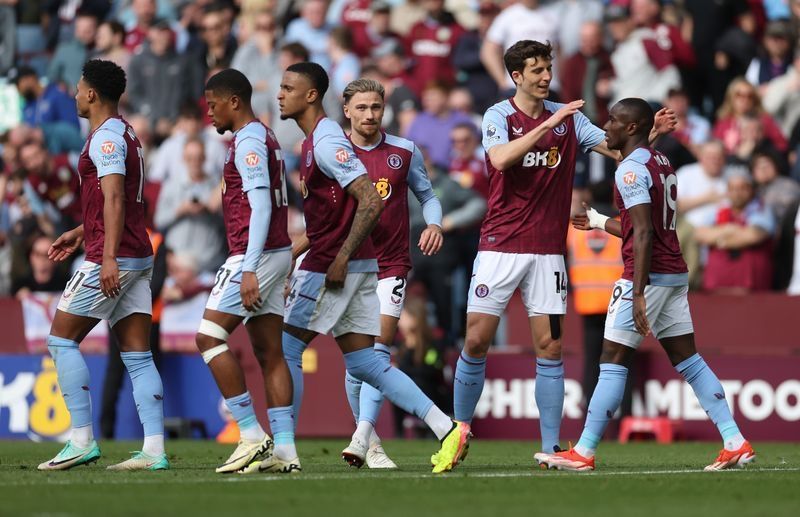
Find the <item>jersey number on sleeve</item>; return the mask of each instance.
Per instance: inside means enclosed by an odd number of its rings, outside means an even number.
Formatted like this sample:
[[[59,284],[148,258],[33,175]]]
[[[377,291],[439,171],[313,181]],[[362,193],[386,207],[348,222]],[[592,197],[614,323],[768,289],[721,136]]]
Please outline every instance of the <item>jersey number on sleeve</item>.
[[[676,197],[673,193],[673,187],[677,193],[677,179],[675,174],[671,174],[665,177],[663,173],[659,173],[662,182],[664,190],[663,217],[663,226],[665,230],[675,230],[676,226],[676,210],[677,202]]]

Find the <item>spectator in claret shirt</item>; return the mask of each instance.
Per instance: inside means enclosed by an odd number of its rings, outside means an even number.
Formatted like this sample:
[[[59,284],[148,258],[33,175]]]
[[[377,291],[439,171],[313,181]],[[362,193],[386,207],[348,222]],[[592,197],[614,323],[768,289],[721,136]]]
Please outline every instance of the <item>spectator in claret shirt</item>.
[[[429,81],[436,81],[451,87],[455,83],[455,70],[451,62],[451,57],[457,41],[465,32],[464,28],[460,26],[453,15],[444,8],[444,0],[423,0],[421,3],[426,12],[425,20],[416,23],[405,38],[406,51],[412,60],[412,75],[415,79],[410,85],[418,95]]]
[[[35,193],[42,201],[50,205],[51,218],[56,224],[56,229],[59,233],[75,227],[81,222],[82,216],[79,198],[80,181],[77,173],[70,164],[66,155],[51,156],[40,142],[32,142],[21,147],[19,155],[22,168],[27,174],[27,180]]]
[[[156,0],[132,0],[131,6],[135,20],[130,26],[126,27],[127,30],[124,42],[125,48],[132,52],[136,52],[145,41],[149,30],[156,19],[157,8],[156,4]]]
[[[696,58],[690,43],[684,40],[679,27],[665,23],[662,19],[662,0],[631,0],[630,5],[631,18],[638,27],[652,28],[657,37],[657,44],[664,49],[668,50],[673,64],[684,71],[692,69],[696,66]]]
[[[565,101],[582,99],[586,102],[581,110],[595,125],[601,126],[607,121],[610,92],[610,81],[614,74],[609,55],[603,47],[603,26],[597,22],[586,22],[580,28],[580,46],[578,52],[566,58],[560,68],[562,96]]]
[[[359,5],[360,9],[350,8],[345,8],[342,16],[343,24],[350,29],[353,39],[353,51],[361,58],[369,57],[372,49],[388,40],[399,40],[400,36],[391,30],[390,25],[391,5],[384,1],[371,1],[357,0],[350,5]],[[356,14],[360,14],[364,19],[355,19]]]
[[[453,154],[449,169],[449,177],[464,188],[473,190],[484,199],[489,199],[489,179],[477,129],[473,124],[459,124],[450,132]]]

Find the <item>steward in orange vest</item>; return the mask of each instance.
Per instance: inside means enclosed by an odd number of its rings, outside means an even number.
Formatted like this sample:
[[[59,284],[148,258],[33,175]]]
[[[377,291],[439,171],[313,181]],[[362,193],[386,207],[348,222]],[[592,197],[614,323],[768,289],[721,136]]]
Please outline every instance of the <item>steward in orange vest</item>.
[[[570,288],[573,295],[573,301],[576,312],[582,315],[603,314],[607,312],[610,296],[614,283],[621,278],[624,267],[622,257],[620,240],[599,229],[584,231],[576,230],[570,226],[567,238],[567,243],[569,258],[569,274]]]

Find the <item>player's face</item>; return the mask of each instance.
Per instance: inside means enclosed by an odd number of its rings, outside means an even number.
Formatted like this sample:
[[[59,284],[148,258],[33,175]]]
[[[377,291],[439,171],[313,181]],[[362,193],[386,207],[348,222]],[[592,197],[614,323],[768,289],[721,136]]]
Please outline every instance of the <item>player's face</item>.
[[[281,120],[295,119],[306,110],[309,105],[308,97],[311,89],[310,81],[306,77],[294,72],[284,72],[277,98],[279,102],[280,116]]]
[[[88,118],[89,114],[89,95],[90,89],[83,79],[82,77],[77,83],[76,94],[75,96],[77,112],[81,118]]]
[[[380,130],[384,109],[384,102],[380,95],[376,92],[359,92],[354,95],[344,107],[345,116],[351,121],[351,125],[353,130],[363,137],[370,138],[377,134]]]
[[[609,118],[603,128],[605,131],[606,142],[609,149],[616,150],[622,149],[627,140],[627,133],[628,125],[623,113],[615,105],[609,113]]]
[[[525,62],[525,66],[522,73],[516,72],[512,74],[518,90],[526,93],[537,100],[543,100],[547,98],[549,94],[549,86],[552,79],[552,61],[540,58],[528,58]]]
[[[231,106],[231,98],[222,97],[216,92],[206,89],[205,94],[206,101],[208,108],[208,115],[211,119],[213,125],[219,134],[223,134],[227,131],[232,130],[232,118],[233,110]]]

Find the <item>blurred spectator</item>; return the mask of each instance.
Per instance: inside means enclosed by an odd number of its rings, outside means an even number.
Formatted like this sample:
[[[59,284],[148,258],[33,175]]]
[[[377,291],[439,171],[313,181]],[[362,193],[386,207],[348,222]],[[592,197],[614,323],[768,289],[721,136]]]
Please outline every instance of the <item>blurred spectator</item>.
[[[503,55],[506,50],[515,43],[521,40],[534,40],[542,42],[550,41],[554,46],[558,44],[558,30],[559,22],[556,11],[548,6],[540,6],[540,0],[522,0],[519,2],[508,5],[495,19],[488,30],[481,49],[481,60],[489,73],[497,84],[501,94],[512,92],[515,88],[515,84],[506,70],[503,60]],[[549,87],[553,91],[561,91],[557,75],[555,73]]]
[[[16,55],[16,63],[31,66],[41,75],[45,74],[50,55],[47,50],[46,31],[50,21],[45,13],[45,6],[40,2],[19,2],[15,0],[0,0],[0,4],[9,1],[16,4],[16,12],[17,20],[15,49]],[[13,36],[13,32],[7,35],[4,28],[3,33],[0,37]]]
[[[766,85],[763,91],[763,104],[766,111],[772,115],[780,126],[784,135],[791,135],[798,126],[800,119],[800,46],[795,51],[795,56],[791,66],[787,70],[785,74],[774,79]]]
[[[566,102],[582,99],[586,102],[580,111],[597,125],[602,126],[608,118],[608,109],[610,94],[610,82],[613,77],[614,73],[609,54],[603,47],[603,28],[599,22],[586,22],[580,28],[580,44],[578,52],[566,58],[561,69],[562,99]]]
[[[738,120],[738,129],[739,139],[736,146],[729,155],[729,161],[733,163],[738,163],[746,166],[749,165],[754,155],[759,152],[764,152],[777,153],[774,143],[765,136],[763,122],[761,118],[753,115],[745,115]]]
[[[136,52],[148,37],[148,33],[156,18],[157,11],[156,0],[132,0],[131,7],[134,17],[133,21],[126,27],[127,30],[124,42],[125,48],[131,52]]]
[[[329,48],[328,39],[332,27],[326,23],[326,13],[328,6],[327,0],[304,0],[300,12],[300,17],[290,22],[286,29],[284,41],[288,43],[300,43],[310,52],[310,60],[319,64],[327,70],[331,64],[327,53]]]
[[[212,3],[205,8],[200,29],[202,41],[198,55],[201,73],[204,78],[211,69],[222,69],[230,67],[232,61],[237,48],[237,43],[231,32],[231,22],[227,8],[224,4]]]
[[[796,42],[800,36],[800,0],[789,0],[789,7],[791,12],[790,21],[791,23],[793,36]]]
[[[772,117],[764,111],[757,90],[745,79],[740,77],[733,80],[727,88],[725,99],[717,114],[717,120],[712,132],[713,136],[723,142],[728,153],[733,153],[746,135],[742,134],[742,119],[749,115],[757,118],[761,123],[764,135],[779,152],[786,152],[788,144],[780,129]]]
[[[471,118],[473,124],[476,128],[481,126],[482,116],[476,112],[471,93],[466,88],[458,87],[450,91],[447,102],[450,110],[467,115]]]
[[[225,144],[221,141],[215,131],[202,126],[202,114],[198,106],[193,103],[187,103],[182,107],[171,136],[162,142],[157,151],[151,158],[147,176],[148,181],[160,183],[165,183],[173,181],[184,182],[188,177],[187,167],[185,161],[175,158],[183,155],[185,144],[189,139],[198,138],[203,141],[205,159],[203,170],[208,177],[216,181],[220,180],[227,150]]]
[[[722,86],[727,84],[735,78],[744,76],[751,62],[756,55],[756,20],[751,12],[749,15],[739,17],[737,25],[730,27],[720,36],[715,45],[714,62],[715,74],[721,80],[718,84]]]
[[[420,108],[417,98],[405,84],[401,78],[392,78],[384,74],[376,67],[365,67],[362,71],[362,77],[373,79],[381,83],[385,90],[386,107],[383,119],[383,127],[389,134],[407,134],[409,128]]]
[[[57,234],[69,230],[80,224],[82,217],[81,207],[79,198],[80,180],[77,172],[70,163],[66,155],[50,156],[42,144],[38,142],[32,142],[27,144],[20,149],[20,162],[27,175],[27,180],[35,193],[44,203],[49,203],[53,210],[52,219],[57,225]]]
[[[15,83],[20,94],[24,98],[23,121],[30,126],[40,126],[44,124],[59,123],[64,123],[78,130],[79,125],[75,101],[63,90],[57,84],[51,84],[46,87],[42,86],[35,70],[26,66],[20,66],[16,72]]]
[[[685,40],[679,27],[666,23],[662,19],[662,0],[630,0],[630,15],[637,27],[643,27],[652,29],[656,37],[654,44],[669,51],[672,63],[682,70],[687,71],[694,68],[696,64],[695,54],[689,42]]]
[[[192,255],[185,253],[181,250],[167,253],[167,269],[168,275],[164,282],[161,293],[164,304],[175,304],[190,300],[196,296],[210,291],[214,283],[214,277],[213,273],[201,271]]]
[[[650,27],[638,27],[630,17],[627,8],[614,4],[609,7],[606,13],[609,31],[616,45],[610,57],[614,69],[615,77],[611,83],[611,104],[628,97],[639,97],[654,102],[659,102],[666,97],[670,89],[680,88],[681,82],[680,76],[669,48],[664,48],[658,44],[660,36]]]
[[[343,12],[342,17],[343,24],[350,29],[353,40],[353,51],[361,58],[368,58],[373,48],[388,40],[398,41],[400,36],[391,30],[390,23],[391,5],[384,1],[355,0],[348,3]]]
[[[497,85],[483,64],[480,55],[482,43],[492,23],[500,11],[499,7],[494,2],[485,0],[480,3],[478,25],[476,29],[463,34],[454,47],[452,57],[453,66],[457,69],[457,81],[469,90],[474,100],[476,111],[482,114],[497,100],[498,92]]]
[[[415,383],[437,406],[448,412],[452,409],[448,385],[444,378],[445,359],[441,351],[441,344],[437,343],[429,323],[426,300],[416,296],[410,296],[406,300],[397,325],[401,338],[395,359],[398,368],[411,378]],[[414,418],[395,405],[395,427],[397,436],[402,436],[402,432],[406,427],[406,418]],[[426,428],[422,433],[429,432]]]
[[[444,0],[422,0],[421,4],[426,14],[425,19],[412,26],[405,39],[405,45],[407,52],[413,63],[411,72],[414,79],[409,85],[418,95],[422,92],[427,83],[437,81],[452,87],[455,83],[455,70],[450,59],[457,41],[466,31],[460,26],[451,12],[445,10]]]
[[[579,51],[581,44],[581,27],[588,22],[601,22],[603,17],[603,3],[599,0],[561,0],[553,5],[558,20],[557,33],[558,48],[559,56],[571,56]],[[564,64],[559,63],[559,68]]]
[[[12,291],[17,297],[25,296],[32,292],[61,292],[69,277],[68,270],[64,267],[59,267],[59,265],[48,258],[48,251],[54,241],[52,237],[41,235],[34,237],[28,255],[29,271],[25,276],[13,278]]]
[[[792,238],[792,272],[787,291],[787,294],[795,296],[800,295],[800,210],[798,210],[793,221],[792,229],[794,230]]]
[[[697,229],[695,235],[697,241],[709,247],[708,259],[704,274],[703,287],[709,291],[730,294],[745,294],[753,291],[768,290],[772,283],[772,236],[775,230],[774,214],[756,197],[752,179],[746,172],[730,174],[728,181],[728,201],[721,205],[708,225]]]
[[[0,0],[0,76],[5,76],[9,70],[14,64],[15,60],[16,44],[16,18],[15,7],[18,0]]]
[[[487,205],[484,199],[473,191],[462,187],[436,166],[431,160],[425,147],[419,146],[425,157],[425,162],[434,191],[441,202],[443,211],[442,228],[444,235],[444,243],[439,253],[432,256],[423,255],[416,245],[422,232],[426,226],[419,203],[415,201],[409,201],[410,232],[411,252],[413,267],[413,280],[421,282],[426,286],[430,299],[436,307],[436,319],[438,324],[446,333],[449,338],[454,337],[453,306],[453,284],[457,265],[464,261],[472,262],[477,252],[477,228],[485,213]],[[465,252],[465,240],[467,244],[474,243],[474,252]]]
[[[166,21],[159,21],[149,29],[147,41],[142,50],[136,53],[131,60],[129,69],[127,93],[131,109],[134,113],[147,117],[153,130],[161,137],[168,135],[172,124],[177,117],[181,106],[188,102],[196,101],[204,84],[198,71],[190,59],[175,52],[173,42],[173,34]]]
[[[473,190],[486,200],[489,196],[489,180],[479,136],[475,126],[471,124],[459,124],[453,128],[450,134],[452,144],[453,154],[449,169],[449,176],[463,188]]]
[[[282,72],[270,77],[269,91],[271,92],[267,115],[262,118],[275,134],[281,148],[286,170],[290,172],[298,169],[299,163],[299,155],[301,144],[305,136],[293,120],[284,120],[280,118],[280,108],[278,103],[277,96],[282,78]],[[278,56],[278,69],[282,71],[293,64],[306,61],[310,58],[308,50],[302,45],[298,43],[289,43],[281,47]]]
[[[390,21],[390,29],[404,37],[408,34],[413,26],[420,21],[424,20],[426,13],[421,0],[408,0],[404,2],[393,2],[393,6]]]
[[[358,58],[353,52],[353,46],[352,35],[347,27],[336,27],[331,32],[329,38],[329,54],[331,62],[331,66],[328,72],[330,79],[330,91],[335,95],[337,111],[341,111],[341,95],[347,85],[352,81],[358,78],[360,73],[360,62]]]
[[[711,126],[708,120],[693,111],[690,107],[690,99],[687,91],[682,89],[672,89],[668,93],[666,98],[663,103],[665,107],[673,110],[677,118],[677,125],[675,131],[669,134],[696,156],[699,151],[699,147],[709,139]]]
[[[463,113],[452,111],[447,104],[449,91],[444,84],[432,82],[424,90],[422,96],[423,111],[416,116],[408,131],[407,138],[415,142],[418,146],[424,145],[429,149],[431,161],[439,167],[446,170],[449,166],[451,149],[450,132],[455,126],[464,123],[471,123],[471,117]]]
[[[124,45],[125,32],[123,26],[119,23],[115,21],[104,21],[98,28],[95,42],[96,58],[111,61],[115,63],[127,72],[131,57],[131,52]]]
[[[277,91],[270,90],[270,82],[273,77],[282,75],[283,70],[278,67],[277,35],[274,15],[268,11],[260,11],[254,17],[253,32],[245,43],[239,47],[233,58],[231,67],[240,71],[248,78],[253,88],[251,103],[256,115],[260,116],[268,111],[271,96],[277,96]]]
[[[784,20],[770,22],[767,26],[763,39],[762,46],[758,50],[758,54],[751,62],[745,74],[746,79],[753,85],[763,85],[785,74],[792,59],[793,39],[790,24]]]
[[[207,176],[203,170],[205,158],[203,142],[198,138],[191,138],[186,141],[182,157],[186,165],[188,176],[182,179],[178,178],[166,183],[160,192],[155,213],[155,225],[165,236],[165,244],[169,250],[180,250],[181,254],[189,255],[197,267],[203,271],[214,271],[224,262],[225,248],[225,240],[220,228],[221,219],[219,212],[221,205],[221,197],[218,180]]]
[[[73,94],[76,90],[78,81],[82,74],[82,68],[92,52],[97,31],[98,20],[91,12],[79,11],[74,20],[74,36],[70,39],[59,44],[51,61],[47,73],[48,81],[52,84],[60,84]]]
[[[408,62],[401,44],[398,41],[388,40],[381,44],[372,51],[372,59],[375,65],[381,73],[393,80],[400,80],[410,91],[410,86],[413,80],[408,71]],[[416,95],[412,91],[411,95]]]
[[[771,209],[776,219],[776,226],[781,227],[785,218],[793,207],[800,201],[800,185],[795,181],[782,175],[783,167],[779,160],[773,153],[765,152],[755,153],[752,159],[751,169],[756,188],[757,195],[762,203]]]

